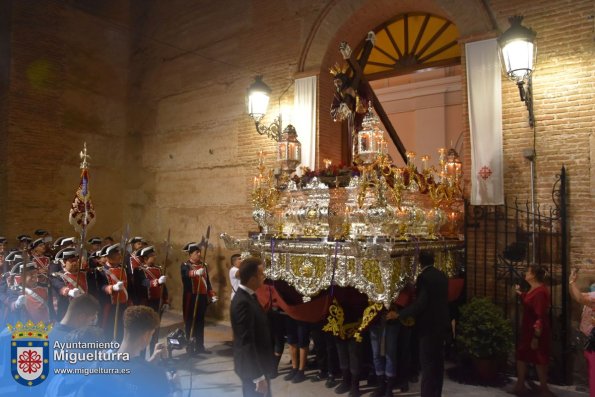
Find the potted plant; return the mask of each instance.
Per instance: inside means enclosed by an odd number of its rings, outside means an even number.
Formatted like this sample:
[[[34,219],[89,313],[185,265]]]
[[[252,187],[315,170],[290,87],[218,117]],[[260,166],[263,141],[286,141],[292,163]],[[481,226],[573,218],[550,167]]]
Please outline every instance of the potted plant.
[[[464,357],[471,361],[476,376],[481,383],[489,383],[496,380],[500,364],[505,361],[506,357],[513,347],[513,332],[511,323],[504,318],[502,310],[486,298],[474,298],[469,302],[461,307],[459,321],[457,322],[456,335],[457,344]]]

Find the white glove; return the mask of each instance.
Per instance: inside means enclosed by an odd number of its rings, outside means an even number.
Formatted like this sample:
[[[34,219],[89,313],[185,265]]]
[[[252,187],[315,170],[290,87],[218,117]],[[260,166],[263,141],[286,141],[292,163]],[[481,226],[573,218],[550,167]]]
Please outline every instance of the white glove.
[[[218,302],[218,298],[217,296],[213,296],[211,299],[211,303],[216,303]]]
[[[68,292],[68,296],[73,297],[71,298],[76,298],[82,295],[82,293],[79,288],[73,288],[75,289],[70,289]]]
[[[164,275],[159,277],[158,282],[160,284],[165,284],[166,280],[167,280],[167,276]]]
[[[205,273],[204,268],[200,268],[202,269],[194,270],[192,271],[191,276],[196,277],[196,276],[200,276],[202,277]]]
[[[113,285],[112,289],[115,291],[119,291],[124,289],[124,283],[122,281],[118,281],[117,283]]]
[[[24,295],[20,295],[14,303],[14,307],[15,309],[19,309],[24,306],[26,301],[26,297]]]
[[[170,305],[166,303],[161,306],[162,310],[163,311],[165,311],[169,310],[170,306]]]

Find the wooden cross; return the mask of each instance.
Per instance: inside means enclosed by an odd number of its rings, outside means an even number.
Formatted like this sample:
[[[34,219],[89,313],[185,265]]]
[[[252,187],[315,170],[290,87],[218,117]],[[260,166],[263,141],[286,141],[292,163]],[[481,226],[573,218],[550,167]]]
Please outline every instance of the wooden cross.
[[[370,84],[366,79],[363,73],[363,70],[374,46],[375,37],[373,32],[369,32],[361,56],[359,60],[356,59],[347,43],[343,41],[340,45],[340,51],[344,59],[353,71],[353,75],[349,87],[356,91],[362,86],[369,92],[371,101],[378,116],[385,127],[387,132],[400,154],[406,165],[407,163],[406,149],[399,137],[388,116],[382,106]]]

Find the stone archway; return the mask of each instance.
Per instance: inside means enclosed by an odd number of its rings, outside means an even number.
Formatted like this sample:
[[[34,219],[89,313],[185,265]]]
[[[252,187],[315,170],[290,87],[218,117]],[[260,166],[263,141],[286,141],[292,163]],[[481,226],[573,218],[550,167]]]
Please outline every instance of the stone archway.
[[[342,157],[340,125],[333,123],[330,117],[326,117],[333,93],[332,80],[328,71],[331,66],[340,59],[338,48],[340,42],[345,41],[354,47],[367,32],[395,15],[408,12],[425,12],[444,17],[455,23],[459,29],[462,41],[474,36],[495,34],[497,24],[484,0],[405,0],[397,2],[390,0],[331,0],[322,10],[314,23],[302,49],[298,63],[298,73],[319,74],[318,115],[318,135],[317,162],[322,158],[329,158],[339,161]]]

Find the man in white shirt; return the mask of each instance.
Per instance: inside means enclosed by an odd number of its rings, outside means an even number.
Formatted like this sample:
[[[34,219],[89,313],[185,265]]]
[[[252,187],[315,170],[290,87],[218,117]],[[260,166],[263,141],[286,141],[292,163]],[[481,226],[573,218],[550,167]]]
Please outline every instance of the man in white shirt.
[[[232,292],[231,290],[231,294],[230,303],[233,298],[240,284],[239,274],[238,272],[241,261],[241,257],[240,254],[233,254],[230,259],[231,267],[229,271],[229,276]]]

